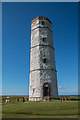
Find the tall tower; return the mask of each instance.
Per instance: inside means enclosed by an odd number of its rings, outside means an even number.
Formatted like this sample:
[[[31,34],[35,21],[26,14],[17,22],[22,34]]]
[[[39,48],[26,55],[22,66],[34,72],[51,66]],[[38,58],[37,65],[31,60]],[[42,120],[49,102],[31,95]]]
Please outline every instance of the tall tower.
[[[57,97],[58,96],[57,79],[57,73],[55,64],[55,60],[53,44],[53,39],[52,24],[50,20],[46,17],[38,17],[34,19],[33,18],[31,25],[31,43],[30,60],[30,78],[29,93],[29,97],[40,97],[49,96],[53,96]],[[31,100],[33,100],[33,98],[28,98]]]

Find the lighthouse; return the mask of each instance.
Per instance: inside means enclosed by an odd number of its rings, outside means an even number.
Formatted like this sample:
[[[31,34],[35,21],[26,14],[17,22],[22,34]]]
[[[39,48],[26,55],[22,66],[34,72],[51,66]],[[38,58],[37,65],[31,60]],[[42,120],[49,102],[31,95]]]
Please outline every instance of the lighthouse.
[[[38,98],[51,96],[52,97],[58,97],[58,93],[57,80],[57,74],[55,62],[54,48],[53,45],[54,47],[53,41],[53,37],[52,24],[50,20],[46,17],[38,16],[40,17],[38,17],[34,19],[32,19],[31,24],[31,41],[30,58],[30,72],[29,89],[29,100],[34,101],[32,100],[36,100]]]

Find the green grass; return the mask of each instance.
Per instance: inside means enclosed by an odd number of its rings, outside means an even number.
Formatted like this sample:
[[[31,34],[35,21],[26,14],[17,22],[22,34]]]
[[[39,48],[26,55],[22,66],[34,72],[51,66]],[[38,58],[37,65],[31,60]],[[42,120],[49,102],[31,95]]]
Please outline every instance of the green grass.
[[[78,114],[78,103],[77,101],[67,102],[51,102],[45,101],[47,102],[34,102],[18,103],[3,103],[2,108],[2,114],[3,118],[59,118],[57,117],[62,118],[76,118]]]

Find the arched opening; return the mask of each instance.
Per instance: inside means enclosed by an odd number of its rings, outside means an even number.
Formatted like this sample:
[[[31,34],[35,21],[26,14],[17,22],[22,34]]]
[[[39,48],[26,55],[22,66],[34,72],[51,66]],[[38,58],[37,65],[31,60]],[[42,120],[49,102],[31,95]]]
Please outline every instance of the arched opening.
[[[43,97],[46,96],[50,96],[50,88],[48,83],[44,83],[43,88]]]

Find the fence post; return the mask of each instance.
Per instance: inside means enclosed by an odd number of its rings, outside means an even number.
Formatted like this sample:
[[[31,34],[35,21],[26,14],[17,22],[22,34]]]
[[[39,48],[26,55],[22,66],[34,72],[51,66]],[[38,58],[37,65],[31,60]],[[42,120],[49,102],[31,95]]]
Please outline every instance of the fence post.
[[[70,101],[70,95],[69,97],[69,103]]]
[[[66,100],[66,95],[65,98],[65,103],[67,99]]]
[[[60,96],[60,100],[61,102],[61,98]]]
[[[62,98],[62,103],[63,101],[63,96]]]

